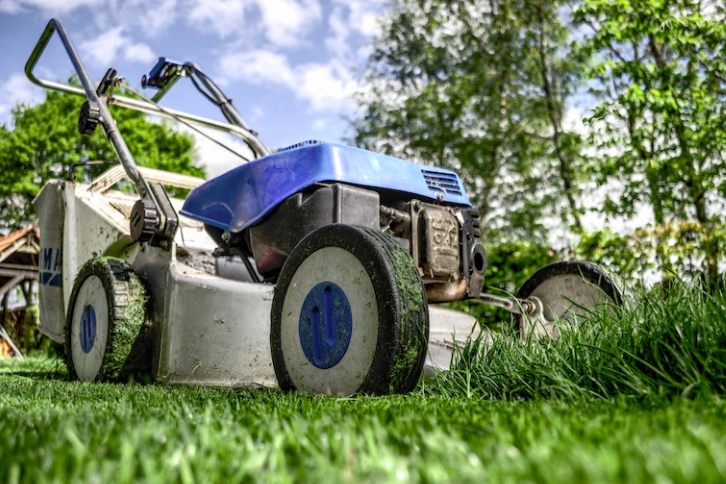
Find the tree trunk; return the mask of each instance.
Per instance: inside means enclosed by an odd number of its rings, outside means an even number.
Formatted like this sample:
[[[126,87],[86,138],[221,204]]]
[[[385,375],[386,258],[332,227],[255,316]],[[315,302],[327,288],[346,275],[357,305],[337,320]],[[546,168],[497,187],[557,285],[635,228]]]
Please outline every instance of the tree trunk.
[[[543,8],[538,5],[539,42],[538,49],[542,81],[542,88],[550,122],[553,132],[552,141],[555,154],[558,160],[558,171],[573,221],[574,230],[580,234],[584,229],[579,215],[580,211],[575,196],[576,189],[574,185],[573,169],[570,156],[562,146],[563,135],[562,118],[562,104],[557,102],[557,95],[554,91],[551,79],[552,74],[547,51],[548,45]]]

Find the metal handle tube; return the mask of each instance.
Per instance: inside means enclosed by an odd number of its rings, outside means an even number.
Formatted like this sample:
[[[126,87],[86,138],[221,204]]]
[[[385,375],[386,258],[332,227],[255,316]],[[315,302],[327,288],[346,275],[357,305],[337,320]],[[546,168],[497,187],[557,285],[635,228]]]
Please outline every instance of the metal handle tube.
[[[83,88],[85,97],[91,102],[98,106],[104,131],[129,177],[133,181],[140,196],[150,198],[158,210],[160,206],[152,193],[148,184],[141,174],[126,144],[117,129],[106,103],[101,101],[92,82],[89,77],[72,42],[60,20],[55,18],[50,20],[35,47],[25,67],[26,76],[33,82],[42,86],[33,71],[38,61],[54,32],[57,32],[64,47],[75,69]]]
[[[25,67],[25,73],[29,80],[38,86],[89,98],[96,94],[93,86],[62,24],[59,19],[51,19],[35,47]],[[108,103],[162,117],[181,120],[197,126],[214,128],[232,135],[242,140],[251,147],[256,157],[262,157],[270,154],[270,151],[244,123],[238,113],[236,117],[232,114],[231,124],[223,123],[210,119],[171,109],[162,108],[156,104],[127,97],[110,95],[106,98]],[[36,64],[47,45],[52,35],[57,30],[83,85],[84,89],[39,78],[33,72]],[[88,95],[89,87],[93,95]],[[226,118],[228,113],[223,109]]]
[[[217,102],[225,117],[229,122],[236,125],[249,130],[249,128],[241,117],[239,113],[214,82],[209,79],[194,62],[187,62],[186,65],[194,72],[199,73],[198,78],[202,83],[210,92],[216,102]]]
[[[225,132],[241,139],[250,146],[257,157],[262,157],[270,154],[270,150],[258,140],[258,138],[249,130],[239,126],[218,121],[167,108],[162,108],[155,104],[122,96],[108,96],[108,103],[139,111],[152,115],[156,115],[171,119],[179,119],[194,125],[216,129]]]
[[[227,133],[240,139],[251,146],[255,155],[261,157],[270,154],[269,149],[260,142],[254,134],[250,131],[238,126],[168,108],[162,108],[156,104],[124,96],[108,95],[107,100],[108,104],[138,111],[148,114],[182,121],[196,126],[212,128]],[[35,84],[41,87],[86,97],[84,90],[69,85],[43,79],[35,78],[32,73],[26,73],[30,80]]]
[[[236,108],[215,83],[204,74],[198,66],[192,62],[185,63],[191,70],[193,74],[196,73],[198,78],[210,93],[218,105],[224,116],[230,123],[252,134],[250,129],[244,121]],[[264,156],[269,154],[269,150],[262,143],[255,134],[245,141],[247,141],[258,156]]]

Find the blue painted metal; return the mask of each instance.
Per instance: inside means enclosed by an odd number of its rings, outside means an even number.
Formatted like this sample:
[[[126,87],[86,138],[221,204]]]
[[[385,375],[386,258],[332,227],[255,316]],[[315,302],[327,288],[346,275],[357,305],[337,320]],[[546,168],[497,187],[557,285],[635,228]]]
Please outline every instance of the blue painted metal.
[[[406,193],[431,202],[441,196],[444,202],[465,206],[471,206],[463,186],[457,174],[451,171],[417,164],[385,155],[347,146],[327,143],[304,143],[298,147],[281,151],[237,167],[193,190],[187,198],[181,211],[183,215],[219,228],[235,233],[255,224],[288,197],[316,183],[323,182],[341,182],[378,190],[387,190]]]
[[[87,354],[92,350],[96,339],[97,324],[97,320],[94,308],[90,305],[87,305],[84,309],[81,317],[80,326],[80,340],[82,351]]]
[[[306,297],[300,312],[299,325],[299,334],[302,348],[305,355],[310,362],[318,368],[325,369],[335,366],[343,357],[349,346],[352,333],[352,315],[349,302],[343,290],[337,285],[331,282],[324,282],[313,287]]]

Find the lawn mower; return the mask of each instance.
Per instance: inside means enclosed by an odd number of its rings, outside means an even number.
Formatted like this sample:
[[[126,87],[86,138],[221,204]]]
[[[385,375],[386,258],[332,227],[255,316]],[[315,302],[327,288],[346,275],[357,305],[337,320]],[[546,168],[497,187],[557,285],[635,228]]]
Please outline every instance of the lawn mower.
[[[414,388],[424,370],[449,369],[455,348],[480,333],[474,317],[436,305],[470,298],[510,310],[523,337],[543,336],[557,339],[561,325],[602,304],[618,304],[622,296],[617,286],[596,266],[581,262],[562,262],[544,267],[528,280],[515,298],[481,293],[488,261],[481,240],[480,220],[457,173],[335,143],[308,141],[271,152],[247,125],[222,91],[196,64],[162,58],[141,81],[142,87],[157,90],[153,98],[113,94],[123,81],[111,68],[97,85],[92,83],[61,21],[51,19],[26,63],[25,74],[35,84],[85,97],[78,119],[79,135],[91,135],[99,124],[117,153],[118,163],[94,180],[76,181],[71,177],[47,182],[35,200],[41,237],[40,326],[43,333],[65,346],[70,377],[82,381],[126,380],[133,375],[146,375],[159,383],[225,386],[278,384],[283,390],[336,395],[405,393]],[[201,128],[214,128],[243,141],[251,153],[240,165],[209,181],[138,167],[108,108],[112,104]],[[163,107],[158,103],[175,82],[184,77],[220,108],[226,121],[222,122]],[[33,71],[53,34],[57,33],[76,71],[81,88],[38,78]],[[184,200],[168,196],[167,187],[192,189]]]

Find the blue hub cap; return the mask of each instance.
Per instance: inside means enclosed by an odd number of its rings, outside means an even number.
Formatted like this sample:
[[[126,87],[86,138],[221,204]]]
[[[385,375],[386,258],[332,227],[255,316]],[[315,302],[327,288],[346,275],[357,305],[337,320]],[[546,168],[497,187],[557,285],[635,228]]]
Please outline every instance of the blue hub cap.
[[[97,322],[95,311],[91,305],[87,305],[84,309],[81,317],[80,326],[80,339],[81,347],[84,353],[89,353],[94,346],[96,334]]]
[[[308,360],[317,368],[326,369],[335,366],[342,358],[348,349],[352,332],[352,318],[350,304],[343,290],[337,285],[331,282],[324,282],[313,287],[306,297],[301,310],[299,322],[299,335],[303,351]]]

